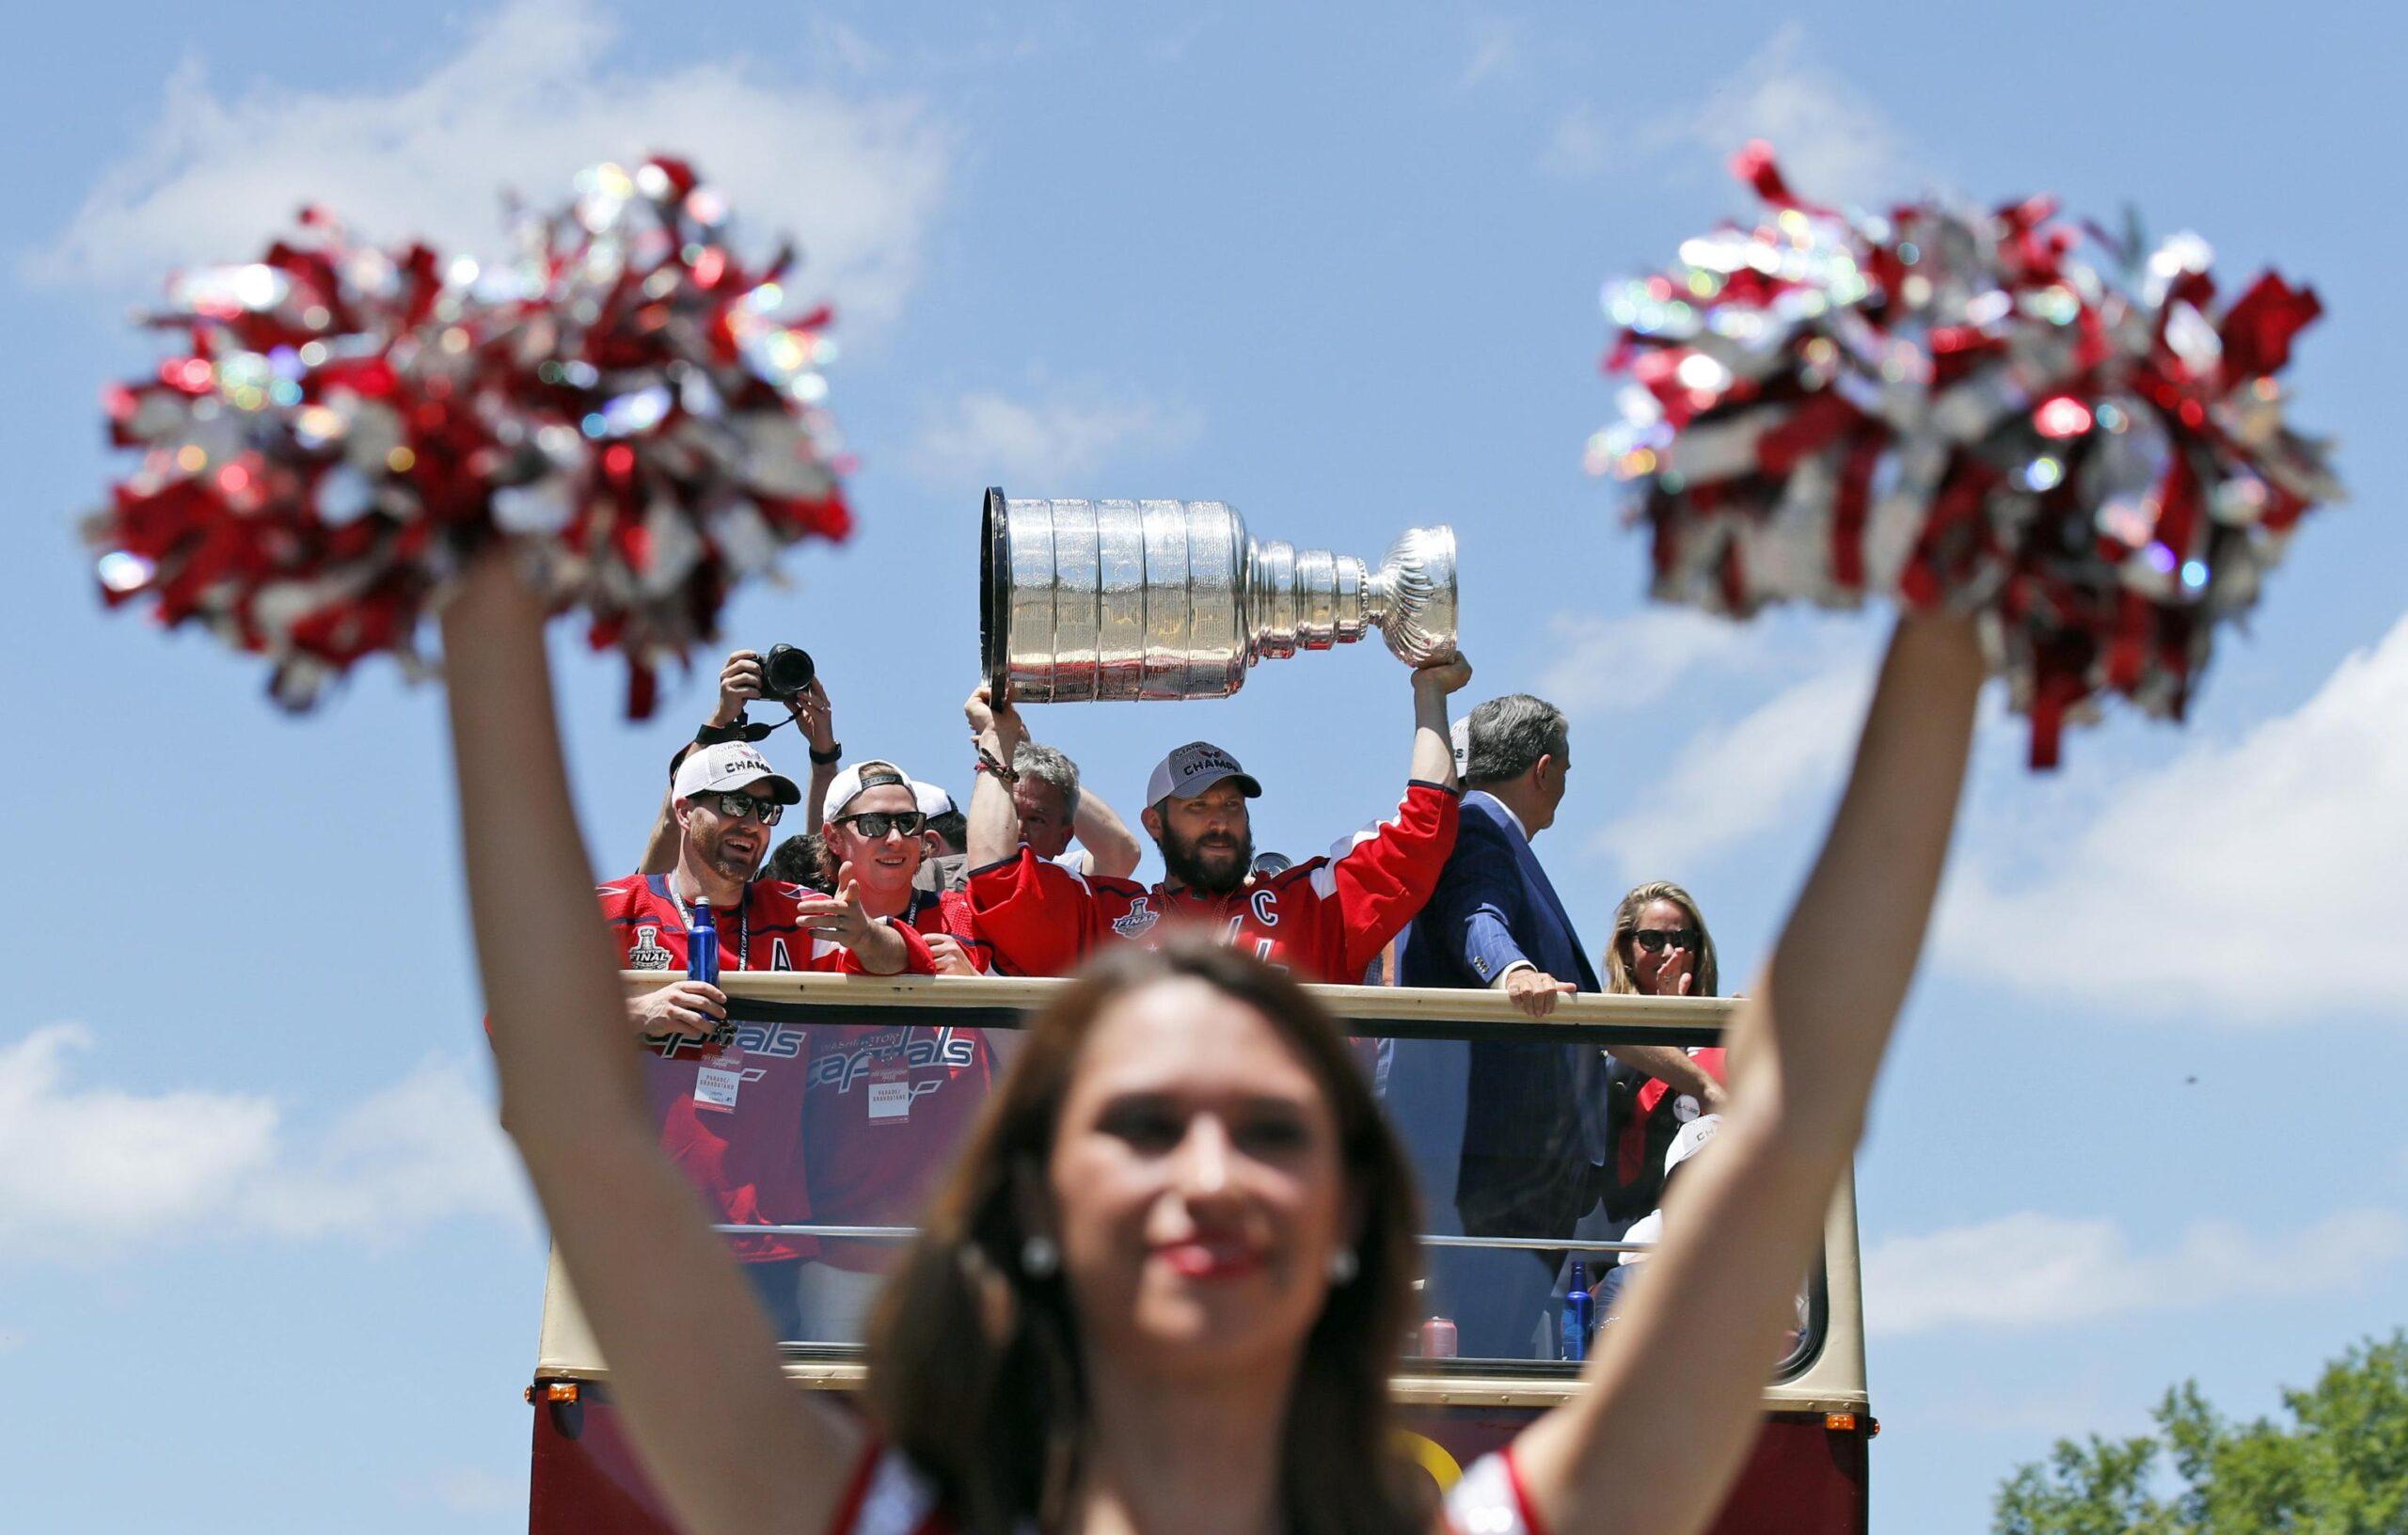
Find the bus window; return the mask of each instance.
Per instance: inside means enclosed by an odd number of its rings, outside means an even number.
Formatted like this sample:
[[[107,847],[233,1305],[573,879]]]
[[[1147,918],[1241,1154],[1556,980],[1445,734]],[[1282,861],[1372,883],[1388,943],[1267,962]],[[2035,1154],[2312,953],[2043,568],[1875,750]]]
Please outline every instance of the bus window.
[[[1545,1037],[1481,1035],[1465,1026],[1466,1037],[1424,1037],[1386,1040],[1382,1104],[1411,1159],[1421,1197],[1426,1269],[1418,1298],[1423,1324],[1407,1341],[1408,1354],[1517,1363],[1577,1361],[1621,1312],[1662,1231],[1661,1195],[1696,1160],[1709,1155],[1716,1121],[1688,1100],[1614,1089],[1633,1076],[1604,1052],[1616,1032],[1538,1025]],[[1819,1282],[1802,1284],[1782,1369],[1802,1366],[1817,1331]],[[1634,1112],[1642,1100],[1670,1132],[1652,1136]]]
[[[1412,1163],[1422,1198],[1425,1258],[1417,1327],[1402,1343],[1408,1359],[1485,1361],[1556,1374],[1614,1322],[1660,1229],[1661,1147],[1673,1148],[1673,1169],[1711,1148],[1687,1100],[1649,1100],[1665,1134],[1634,1133],[1631,1104],[1640,1102],[1604,1049],[1634,1032],[1598,1024],[1381,1017],[1404,999],[1460,995],[1331,987],[1344,1000],[1358,1055]],[[808,1005],[735,993],[726,1022],[710,1041],[654,1040],[644,1050],[646,1096],[667,1148],[704,1195],[782,1338],[800,1350],[842,1350],[860,1344],[876,1291],[993,1086],[1022,1016],[1012,1009],[899,1005],[881,993],[854,1007],[822,988]],[[1811,1358],[1822,1303],[1818,1280],[1803,1287],[1787,1370]],[[1645,1032],[1646,1039],[1711,1045],[1712,1024],[1681,1033]]]

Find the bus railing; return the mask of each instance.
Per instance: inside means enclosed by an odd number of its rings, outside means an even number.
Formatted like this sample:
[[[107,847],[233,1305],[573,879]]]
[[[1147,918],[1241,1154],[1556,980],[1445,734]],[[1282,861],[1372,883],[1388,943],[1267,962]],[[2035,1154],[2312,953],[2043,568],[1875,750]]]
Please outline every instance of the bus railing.
[[[1645,1254],[1654,1251],[1655,1243],[1571,1239],[1468,1237],[1457,1235],[1422,1233],[1415,1239],[1420,1245],[1450,1248],[1621,1254]],[[785,1225],[715,1225],[710,1228],[717,1234],[738,1237],[790,1236],[907,1243],[920,1234],[917,1226],[854,1226],[803,1223]]]
[[[1548,1020],[1529,1020],[1502,993],[1434,989],[1313,986],[1314,993],[1353,1033],[1393,1039],[1633,1042],[1707,1045],[1719,1042],[1735,1008],[1731,1000],[1583,995],[1563,998]],[[722,974],[731,1017],[767,1022],[841,1018],[854,1024],[912,1016],[958,1028],[1017,1030],[1068,981],[977,977],[872,977],[746,972]],[[1810,1334],[1765,1388],[1768,1414],[1862,1414],[1867,1405],[1853,1183],[1843,1179],[1827,1217],[1822,1259],[1809,1278],[1814,1316]],[[1395,1390],[1402,1401],[1455,1407],[1545,1407],[1575,1389],[1575,1367],[1547,1360],[1399,1358]],[[601,1381],[609,1374],[555,1256],[547,1278],[536,1372],[539,1379]],[[851,1391],[863,1374],[858,1344],[800,1342],[787,1348],[786,1371],[799,1386]],[[1650,1243],[1579,1238],[1477,1237],[1432,1231],[1418,1238],[1425,1247],[1613,1255],[1646,1253]],[[725,1235],[810,1237],[900,1245],[917,1234],[912,1226],[805,1223],[789,1226],[720,1226]],[[673,973],[630,972],[623,979],[633,991],[681,979]]]

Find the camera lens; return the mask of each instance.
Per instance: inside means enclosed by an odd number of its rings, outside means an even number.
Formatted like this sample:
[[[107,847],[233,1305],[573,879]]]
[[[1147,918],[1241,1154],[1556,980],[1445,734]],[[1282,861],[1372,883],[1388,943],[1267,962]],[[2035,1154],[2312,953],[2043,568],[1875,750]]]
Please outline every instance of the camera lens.
[[[809,654],[799,648],[782,643],[771,647],[765,656],[763,665],[764,688],[770,696],[785,700],[797,698],[810,686],[816,675],[815,664]]]

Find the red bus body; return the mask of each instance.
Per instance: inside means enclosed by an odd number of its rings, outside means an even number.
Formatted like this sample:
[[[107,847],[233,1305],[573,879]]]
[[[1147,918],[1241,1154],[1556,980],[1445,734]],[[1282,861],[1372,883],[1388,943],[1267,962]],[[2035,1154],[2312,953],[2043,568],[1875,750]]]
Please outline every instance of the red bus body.
[[[582,1383],[574,1401],[547,1400],[550,1382],[536,1384],[530,1535],[675,1535],[677,1528],[642,1471],[605,1386]],[[1712,1529],[1714,1535],[1769,1535],[1773,1532],[1859,1535],[1867,1528],[1867,1420],[1859,1415],[1846,1428],[1827,1426],[1826,1414],[1770,1414],[1748,1464]],[[1407,1407],[1402,1416],[1406,1429],[1434,1442],[1458,1468],[1502,1445],[1536,1415],[1530,1407]]]

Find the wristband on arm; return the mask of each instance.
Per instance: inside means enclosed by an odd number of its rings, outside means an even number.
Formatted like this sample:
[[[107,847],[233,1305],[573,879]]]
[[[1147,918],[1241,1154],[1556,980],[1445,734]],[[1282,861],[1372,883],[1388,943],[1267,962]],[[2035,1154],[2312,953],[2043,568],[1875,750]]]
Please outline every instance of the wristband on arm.
[[[982,745],[977,750],[977,760],[973,772],[987,771],[1007,786],[1016,784],[1020,776],[1017,771]]]
[[[695,741],[696,745],[708,746],[732,742],[757,742],[767,737],[775,727],[752,722],[740,716],[737,721],[725,726],[715,726],[706,722],[696,731]]]

